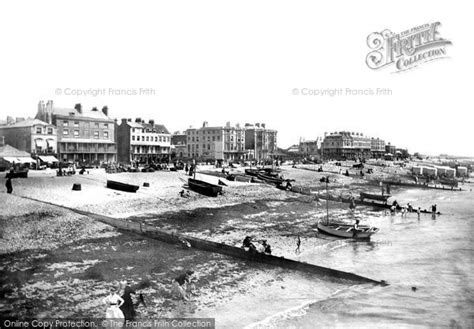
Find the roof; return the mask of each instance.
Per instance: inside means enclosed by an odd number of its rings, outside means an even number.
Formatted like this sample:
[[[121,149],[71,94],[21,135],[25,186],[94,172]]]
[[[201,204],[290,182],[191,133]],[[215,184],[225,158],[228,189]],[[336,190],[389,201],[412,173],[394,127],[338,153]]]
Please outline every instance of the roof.
[[[89,110],[82,110],[82,113],[79,113],[76,109],[72,108],[63,108],[53,107],[52,112],[55,115],[72,117],[97,119],[104,120],[113,121],[112,119],[107,116],[100,110],[95,111]],[[70,114],[73,113],[73,115]]]
[[[48,126],[49,124],[41,120],[37,119],[33,119],[29,118],[29,119],[24,120],[16,123],[0,127],[3,128],[12,128],[27,127],[31,127],[35,125],[46,125]]]
[[[149,123],[141,123],[142,126],[146,129],[153,129],[158,133],[166,134],[170,134],[166,127],[164,125],[158,124],[154,124],[154,126],[153,126]]]
[[[0,146],[0,157],[30,157],[30,154],[27,152],[19,150],[9,145],[3,145],[5,146]]]
[[[143,126],[139,123],[137,122],[127,121],[127,123],[130,127],[135,128],[143,128]]]

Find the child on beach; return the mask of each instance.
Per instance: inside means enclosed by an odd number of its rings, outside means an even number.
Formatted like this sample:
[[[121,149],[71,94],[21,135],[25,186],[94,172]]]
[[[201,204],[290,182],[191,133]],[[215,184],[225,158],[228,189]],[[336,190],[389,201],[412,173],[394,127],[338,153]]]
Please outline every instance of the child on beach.
[[[194,284],[192,284],[194,271],[190,270],[189,270],[175,278],[172,282],[172,292],[174,296],[180,297],[187,301],[189,300],[188,295],[188,293],[191,293],[194,289]]]

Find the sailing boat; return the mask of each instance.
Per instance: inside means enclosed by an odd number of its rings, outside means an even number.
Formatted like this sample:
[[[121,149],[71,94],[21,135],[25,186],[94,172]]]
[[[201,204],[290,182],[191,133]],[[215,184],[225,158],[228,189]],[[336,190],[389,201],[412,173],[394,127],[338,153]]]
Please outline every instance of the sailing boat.
[[[327,176],[324,180],[326,184],[326,188],[327,198],[326,203],[327,207],[327,213],[326,222],[324,223],[320,220],[317,225],[318,231],[334,236],[342,238],[368,239],[370,239],[370,235],[377,233],[380,229],[363,225],[359,225],[357,232],[354,232],[354,225],[345,224],[329,223],[329,212],[328,205],[329,201],[328,192],[328,187],[329,179]]]

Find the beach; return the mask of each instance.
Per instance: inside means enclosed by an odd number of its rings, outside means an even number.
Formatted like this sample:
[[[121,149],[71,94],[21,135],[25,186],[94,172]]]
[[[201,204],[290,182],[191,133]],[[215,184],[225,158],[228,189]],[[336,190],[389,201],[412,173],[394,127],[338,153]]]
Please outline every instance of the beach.
[[[395,264],[394,247],[398,240],[397,230],[409,230],[417,224],[416,213],[405,220],[373,207],[358,207],[351,213],[347,204],[329,201],[328,208],[332,219],[351,222],[359,218],[362,223],[382,227],[370,244],[346,242],[319,234],[316,229],[317,221],[326,217],[326,202],[317,199],[318,194],[335,196],[357,195],[361,191],[380,193],[380,187],[357,175],[348,162],[349,177],[339,174],[337,166],[324,166],[325,172],[317,172],[318,165],[285,166],[281,168],[284,176],[295,180],[294,186],[311,194],[302,194],[276,189],[273,185],[225,181],[224,194],[214,199],[191,192],[188,199],[179,196],[187,177],[183,172],[159,171],[152,173],[132,173],[106,174],[103,170],[94,169],[84,175],[57,177],[54,171],[31,172],[28,179],[14,179],[12,196],[0,192],[2,231],[0,264],[2,279],[0,315],[16,317],[103,317],[106,311],[102,301],[110,288],[128,279],[145,298],[146,306],[137,307],[139,319],[166,317],[215,317],[217,327],[274,326],[311,323],[315,305],[347,296],[353,299],[363,295],[385,294],[383,288],[365,284],[356,284],[236,259],[227,256],[165,243],[132,233],[123,231],[72,210],[78,210],[144,224],[211,241],[240,246],[244,237],[248,235],[267,240],[275,255],[355,273],[379,280],[395,281],[395,286],[412,298],[411,291],[405,282],[402,288],[389,268]],[[454,198],[472,198],[471,186],[464,192],[441,191],[412,193],[401,188],[391,188],[399,200],[429,208],[432,200],[440,200],[442,213]],[[197,273],[196,289],[189,301],[178,300],[171,293],[171,281],[189,268]],[[408,179],[408,169],[394,166],[381,168],[373,166],[372,180]],[[115,180],[140,186],[136,194],[105,188],[106,180]],[[472,323],[472,311],[462,308],[451,312],[453,320],[464,325]],[[390,325],[413,324],[410,319],[399,318],[381,322]],[[216,184],[220,178],[198,172],[197,178]],[[297,235],[302,237],[301,253],[295,252]],[[330,177],[328,191],[320,181],[321,177]],[[220,172],[210,167],[202,168],[202,172]],[[81,191],[72,191],[73,184],[81,184]],[[457,219],[472,212],[468,206]],[[336,315],[328,312],[324,320],[328,321]],[[467,229],[472,231],[472,224],[463,222]],[[457,284],[472,292],[472,286]],[[427,214],[421,221],[432,223]],[[243,168],[236,168],[233,173],[243,173]],[[407,239],[412,245],[415,238]],[[461,239],[473,239],[463,235]]]

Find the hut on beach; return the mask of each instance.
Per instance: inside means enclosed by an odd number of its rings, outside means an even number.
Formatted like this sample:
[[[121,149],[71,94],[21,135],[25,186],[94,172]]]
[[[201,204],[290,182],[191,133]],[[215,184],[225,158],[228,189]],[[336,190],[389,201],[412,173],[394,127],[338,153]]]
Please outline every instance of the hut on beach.
[[[457,176],[462,177],[466,177],[467,175],[467,167],[461,166],[460,165],[457,169]]]
[[[19,150],[9,145],[0,146],[0,172],[8,169],[15,165],[22,164],[26,164],[35,163],[35,160],[31,158],[30,154],[27,152]]]

